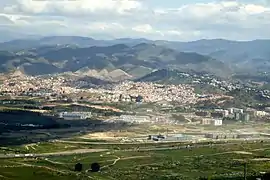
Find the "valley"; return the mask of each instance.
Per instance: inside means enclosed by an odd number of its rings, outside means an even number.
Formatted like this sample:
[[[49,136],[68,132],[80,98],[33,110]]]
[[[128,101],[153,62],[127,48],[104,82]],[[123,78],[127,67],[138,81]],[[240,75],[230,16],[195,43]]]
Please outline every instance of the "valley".
[[[224,179],[259,178],[267,175],[269,164],[268,152],[269,148],[270,97],[268,64],[254,66],[254,71],[248,68],[245,72],[240,66],[248,67],[249,61],[254,63],[252,54],[243,62],[236,63],[235,56],[230,61],[220,57],[233,52],[223,40],[205,40],[189,43],[182,46],[180,42],[168,42],[125,39],[126,40],[104,41],[92,40],[76,37],[52,37],[33,41],[25,46],[11,42],[0,44],[3,50],[0,54],[1,61],[0,102],[0,170],[0,179],[32,179],[38,177],[42,179],[137,179]],[[228,51],[211,52],[204,43],[215,44]],[[256,42],[230,42],[233,48],[242,47]],[[98,173],[92,169],[93,163],[99,163]],[[75,165],[82,166],[80,170]],[[71,40],[78,43],[70,43]]]

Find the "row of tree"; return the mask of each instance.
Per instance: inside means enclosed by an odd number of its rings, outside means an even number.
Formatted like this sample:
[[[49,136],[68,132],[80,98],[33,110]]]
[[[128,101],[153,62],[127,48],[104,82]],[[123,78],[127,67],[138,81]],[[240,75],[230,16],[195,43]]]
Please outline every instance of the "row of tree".
[[[90,167],[92,172],[98,172],[100,169],[100,165],[97,163],[92,163]],[[83,164],[79,163],[75,164],[74,170],[78,172],[81,172],[83,169]]]

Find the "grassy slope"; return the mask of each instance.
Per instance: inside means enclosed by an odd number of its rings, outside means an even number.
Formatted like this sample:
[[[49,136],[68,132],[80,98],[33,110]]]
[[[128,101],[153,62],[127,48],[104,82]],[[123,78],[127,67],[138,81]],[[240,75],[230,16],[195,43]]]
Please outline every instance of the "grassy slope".
[[[227,145],[210,148],[194,148],[190,150],[187,149],[175,150],[139,152],[133,151],[111,151],[111,154],[101,153],[95,153],[82,155],[78,155],[55,157],[50,157],[48,161],[44,159],[34,160],[36,159],[13,159],[1,161],[0,166],[0,176],[11,179],[36,179],[37,177],[41,180],[50,179],[86,179],[90,177],[93,179],[119,179],[123,180],[142,179],[186,179],[184,180],[195,179],[204,176],[226,176],[227,173],[231,174],[233,173],[242,175],[243,171],[243,166],[238,163],[241,160],[250,160],[259,156],[270,157],[270,144],[262,143],[251,144]],[[83,165],[85,170],[89,168],[91,163],[98,161],[103,168],[100,173],[83,173],[76,175],[72,170],[76,162],[81,162]],[[248,165],[248,174],[251,174],[262,171],[268,171],[270,164],[266,161],[251,161]],[[35,167],[13,167],[3,168],[4,164],[10,166],[23,163],[35,166]],[[246,151],[254,154],[233,154],[232,151]],[[117,162],[113,165],[112,165],[115,161]],[[53,171],[48,168],[54,169]]]

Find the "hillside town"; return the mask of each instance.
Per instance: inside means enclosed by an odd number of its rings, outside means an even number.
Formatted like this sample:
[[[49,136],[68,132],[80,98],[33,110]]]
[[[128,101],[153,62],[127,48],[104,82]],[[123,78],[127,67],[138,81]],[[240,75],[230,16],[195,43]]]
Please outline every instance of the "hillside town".
[[[229,92],[237,89],[241,89],[247,91],[258,91],[257,93],[262,95],[261,91],[252,88],[238,83],[234,84],[231,82],[223,81],[209,75],[200,76],[193,74],[182,73],[184,77],[193,79],[191,84],[162,84],[151,82],[144,82],[124,81],[107,85],[85,88],[78,87],[78,82],[75,77],[72,78],[61,75],[35,76],[28,76],[17,71],[9,76],[2,77],[2,82],[0,86],[0,94],[3,96],[16,97],[20,96],[27,97],[37,97],[45,99],[47,102],[52,101],[68,101],[72,103],[82,101],[92,103],[92,102],[107,103],[157,103],[166,109],[166,113],[162,115],[153,114],[151,108],[145,115],[123,115],[119,117],[110,119],[110,121],[122,121],[136,123],[143,123],[147,122],[156,123],[170,123],[168,124],[180,123],[177,119],[172,118],[170,114],[174,111],[174,107],[169,103],[177,103],[186,109],[190,107],[190,113],[184,117],[194,124],[222,126],[224,120],[231,120],[236,122],[240,121],[247,122],[254,119],[263,119],[270,115],[268,106],[264,109],[240,108],[218,108],[206,109],[191,108],[191,106],[201,102],[205,108],[208,106],[205,102],[218,103],[234,99],[234,96],[229,96],[224,93],[209,93],[199,94],[195,89],[194,85],[206,84],[216,88],[224,92]],[[59,117],[66,119],[74,118],[75,119],[85,119],[92,116],[83,112],[59,112]],[[83,82],[86,84],[90,82]]]
[[[192,85],[185,84],[171,85],[166,85],[149,82],[138,82],[126,81],[114,84],[109,88],[101,86],[93,88],[79,88],[75,86],[70,86],[70,83],[67,83],[67,79],[63,76],[48,76],[44,77],[36,76],[37,77],[18,74],[14,74],[3,80],[0,86],[0,92],[2,95],[21,96],[29,96],[31,97],[36,96],[45,98],[50,99],[63,99],[63,97],[67,97],[71,94],[78,94],[82,93],[97,94],[94,96],[86,98],[90,101],[115,102],[158,102],[162,101],[173,102],[180,102],[183,104],[193,104],[198,101],[205,100],[209,100],[221,98],[226,96],[219,94],[210,94],[204,95],[196,94]],[[77,96],[71,98],[76,101],[81,97]]]

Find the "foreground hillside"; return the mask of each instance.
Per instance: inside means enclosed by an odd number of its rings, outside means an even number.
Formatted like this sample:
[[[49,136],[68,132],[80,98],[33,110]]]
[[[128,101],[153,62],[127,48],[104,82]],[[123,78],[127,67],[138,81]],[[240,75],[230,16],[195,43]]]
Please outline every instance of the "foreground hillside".
[[[269,172],[269,150],[269,142],[259,143],[225,144],[216,144],[203,146],[197,145],[186,148],[184,144],[173,147],[169,146],[159,150],[159,148],[147,148],[145,143],[139,150],[129,149],[127,145],[123,150],[117,150],[110,149],[113,145],[103,145],[105,149],[96,149],[91,145],[86,145],[76,144],[83,150],[92,146],[92,152],[82,151],[78,154],[61,155],[56,153],[49,156],[48,154],[40,154],[40,157],[36,158],[33,157],[1,159],[0,168],[0,178],[15,180],[26,180],[39,178],[40,180],[55,179],[60,180],[79,179],[83,180],[90,179],[103,180],[107,179],[124,180],[137,180],[141,179],[150,180],[171,180],[175,179],[194,180],[199,179],[228,180],[237,180],[244,179],[244,168],[246,164],[247,169],[246,174],[248,179],[255,179],[259,177],[265,176],[264,180],[267,179],[266,175],[261,175],[260,172]],[[65,147],[72,149],[74,144],[64,144],[54,142],[56,144],[49,144],[29,145],[29,147],[34,147],[38,149],[43,148],[43,151],[49,150],[50,148],[55,147],[66,149]],[[91,163],[98,163],[101,167],[99,172],[91,172]],[[76,163],[82,163],[82,171],[77,173],[74,169]],[[73,150],[68,151],[66,150],[61,153],[77,152]],[[21,146],[21,151],[25,151]]]

